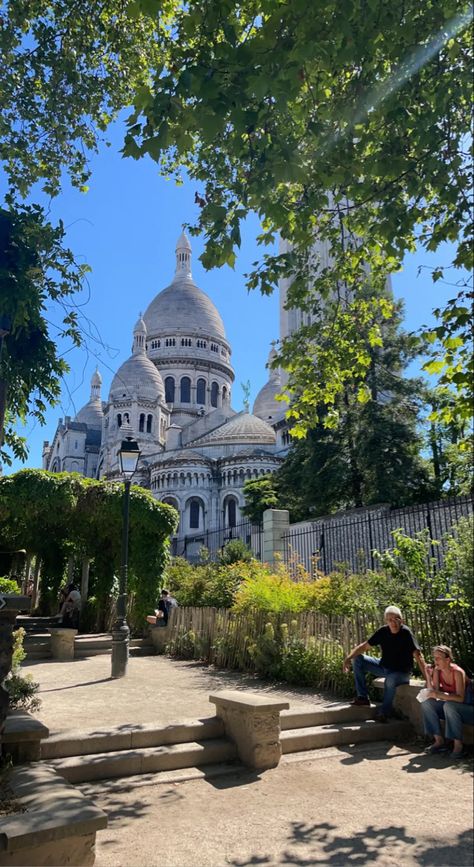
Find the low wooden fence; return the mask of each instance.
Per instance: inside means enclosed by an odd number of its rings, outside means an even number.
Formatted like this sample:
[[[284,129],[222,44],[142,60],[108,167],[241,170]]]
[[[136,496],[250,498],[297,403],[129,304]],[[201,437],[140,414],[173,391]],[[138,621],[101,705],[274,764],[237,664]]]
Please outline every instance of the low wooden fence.
[[[292,637],[300,640],[306,647],[316,639],[319,651],[331,657],[342,649],[346,654],[353,647],[367,639],[383,622],[383,613],[369,615],[357,613],[351,617],[329,616],[310,611],[298,613],[277,614],[259,611],[238,614],[228,609],[219,609],[208,607],[184,607],[172,610],[169,625],[169,650],[172,655],[197,658],[222,668],[253,671],[255,667],[254,656],[249,650],[264,633],[269,622],[277,633],[283,624],[287,624]],[[474,661],[473,632],[469,612],[463,609],[448,609],[443,607],[427,611],[413,611],[406,614],[406,622],[416,636],[426,657],[431,657],[431,646],[441,643],[451,646],[456,660],[472,670]]]

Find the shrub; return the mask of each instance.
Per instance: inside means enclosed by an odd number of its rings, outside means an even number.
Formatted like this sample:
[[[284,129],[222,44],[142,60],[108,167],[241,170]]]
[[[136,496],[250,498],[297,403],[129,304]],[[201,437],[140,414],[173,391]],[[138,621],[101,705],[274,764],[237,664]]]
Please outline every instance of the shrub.
[[[19,594],[20,592],[17,581],[6,577],[0,577],[0,594]]]
[[[446,550],[442,572],[442,576],[446,584],[447,590],[460,602],[472,608],[474,604],[474,516],[461,518],[459,522],[453,527],[449,536],[445,537],[446,543]]]
[[[11,673],[5,679],[3,685],[9,694],[9,705],[10,709],[20,709],[33,712],[39,710],[41,703],[36,694],[39,688],[39,684],[35,682],[30,674],[24,675],[20,674],[20,666],[26,655],[23,645],[25,630],[21,628],[13,632],[13,644],[12,667]]]
[[[227,542],[219,553],[218,558],[218,563],[221,565],[229,565],[238,562],[247,562],[254,558],[251,551],[242,539],[234,539]]]

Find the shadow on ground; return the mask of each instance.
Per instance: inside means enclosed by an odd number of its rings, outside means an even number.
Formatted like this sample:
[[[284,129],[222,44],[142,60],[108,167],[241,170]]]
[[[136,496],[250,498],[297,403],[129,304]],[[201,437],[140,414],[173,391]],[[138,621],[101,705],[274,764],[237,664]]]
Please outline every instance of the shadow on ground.
[[[418,842],[415,837],[407,835],[404,826],[389,825],[382,827],[369,825],[363,830],[352,835],[339,833],[338,826],[330,823],[313,824],[293,822],[285,850],[281,852],[278,862],[273,856],[255,854],[244,860],[236,859],[226,861],[234,867],[250,867],[250,865],[299,865],[299,867],[313,867],[318,864],[331,865],[335,867],[360,867],[382,861],[387,864],[387,855],[391,862],[402,864],[408,853],[421,867],[445,867],[449,864],[458,867],[472,867],[473,834],[467,831],[459,834],[451,844],[440,847],[439,841]]]

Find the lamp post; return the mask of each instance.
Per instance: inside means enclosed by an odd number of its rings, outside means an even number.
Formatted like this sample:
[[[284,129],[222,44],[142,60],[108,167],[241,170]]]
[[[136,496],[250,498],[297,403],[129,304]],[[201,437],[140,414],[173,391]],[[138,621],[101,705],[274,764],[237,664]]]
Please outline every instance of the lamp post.
[[[128,564],[129,509],[131,480],[137,468],[140,452],[138,444],[132,436],[126,436],[122,441],[118,454],[120,462],[121,471],[124,478],[123,512],[122,547],[122,557],[119,586],[119,593],[116,610],[117,614],[116,620],[112,628],[112,649],[111,678],[119,678],[125,676],[127,669],[129,650],[129,629],[126,618]]]

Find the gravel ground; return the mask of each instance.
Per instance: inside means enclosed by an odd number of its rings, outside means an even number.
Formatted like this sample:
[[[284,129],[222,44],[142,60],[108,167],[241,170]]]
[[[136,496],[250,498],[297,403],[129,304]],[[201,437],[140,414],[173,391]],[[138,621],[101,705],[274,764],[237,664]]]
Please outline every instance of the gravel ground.
[[[335,703],[329,697],[325,699],[308,690],[270,684],[255,677],[235,672],[215,670],[192,661],[175,661],[163,656],[138,657],[130,658],[126,677],[116,680],[110,678],[110,655],[99,655],[69,662],[47,661],[26,661],[23,666],[40,685],[41,706],[38,716],[50,729],[50,733],[74,729],[92,729],[97,726],[152,722],[168,723],[214,715],[214,705],[209,704],[209,695],[222,689],[233,688],[270,694],[275,697],[289,700],[293,708]]]
[[[404,867],[472,867],[472,780],[468,766],[452,766],[447,759],[420,754],[411,746],[394,746],[387,743],[321,750],[310,761],[295,757],[284,758],[278,768],[258,775],[247,772],[214,779],[146,786],[127,785],[105,792],[99,784],[87,787],[97,805],[109,814],[109,827],[97,835],[95,867],[242,867],[253,865],[319,865]]]

